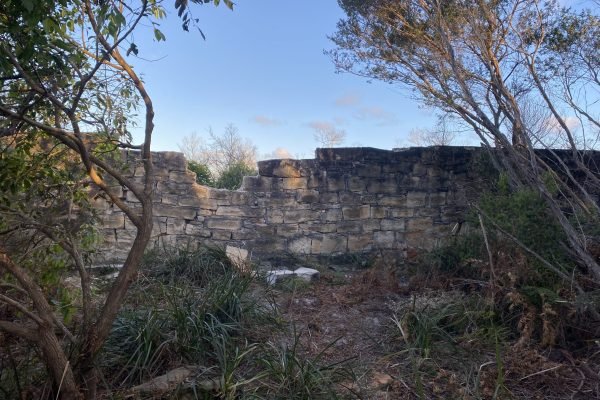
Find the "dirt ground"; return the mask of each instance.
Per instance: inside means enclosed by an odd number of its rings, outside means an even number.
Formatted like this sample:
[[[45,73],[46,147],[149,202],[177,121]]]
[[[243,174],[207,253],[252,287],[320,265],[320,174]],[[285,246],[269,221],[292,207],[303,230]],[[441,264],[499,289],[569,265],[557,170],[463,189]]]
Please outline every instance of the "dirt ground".
[[[340,384],[340,393],[347,394],[349,398],[382,399],[600,399],[599,358],[600,350],[592,357],[578,359],[565,350],[555,349],[523,348],[508,342],[500,355],[491,348],[476,347],[471,343],[455,343],[465,358],[450,353],[445,361],[424,360],[417,379],[406,352],[406,346],[394,325],[393,317],[400,305],[414,300],[408,284],[401,284],[402,280],[380,267],[362,271],[334,272],[323,272],[319,280],[310,284],[290,285],[283,289],[276,290],[276,299],[283,316],[300,336],[303,351],[307,357],[318,357],[322,364],[341,362],[353,368],[355,381]],[[443,302],[447,293],[432,293]]]

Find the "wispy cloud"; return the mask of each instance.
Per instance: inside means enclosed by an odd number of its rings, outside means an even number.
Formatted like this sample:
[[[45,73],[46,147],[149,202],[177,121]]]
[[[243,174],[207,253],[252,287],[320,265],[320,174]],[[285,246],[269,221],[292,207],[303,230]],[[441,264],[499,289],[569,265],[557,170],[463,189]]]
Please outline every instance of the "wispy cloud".
[[[357,110],[355,114],[355,117],[360,120],[372,120],[377,121],[378,125],[391,125],[397,123],[396,115],[392,113],[387,111],[381,107],[375,106],[368,107],[362,107]]]
[[[294,157],[289,150],[283,147],[277,147],[276,149],[269,153],[265,155],[265,159],[289,159],[294,158]]]
[[[271,127],[278,126],[282,125],[282,121],[262,115],[257,115],[252,118],[253,122],[264,127]]]
[[[312,128],[314,130],[331,130],[335,129],[335,125],[329,122],[325,121],[316,120],[308,123],[308,126]]]
[[[340,107],[355,106],[359,104],[361,100],[359,95],[358,95],[354,93],[348,93],[338,97],[335,101],[335,105]]]

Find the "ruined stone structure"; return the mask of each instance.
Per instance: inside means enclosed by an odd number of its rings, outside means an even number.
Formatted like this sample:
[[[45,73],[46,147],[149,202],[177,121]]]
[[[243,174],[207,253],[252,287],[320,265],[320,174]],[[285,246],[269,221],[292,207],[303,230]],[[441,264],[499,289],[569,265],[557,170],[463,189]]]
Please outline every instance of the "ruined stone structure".
[[[321,256],[349,253],[369,253],[380,249],[402,251],[411,248],[430,248],[448,236],[450,231],[463,217],[472,180],[479,176],[474,160],[482,153],[478,148],[452,147],[429,147],[391,151],[368,148],[317,149],[315,160],[271,160],[259,162],[259,176],[244,177],[242,187],[235,191],[214,189],[196,184],[194,173],[188,171],[183,154],[172,152],[154,153],[156,177],[154,243],[181,246],[205,243],[224,246],[231,245],[247,249],[253,256],[266,257],[289,252],[298,255]],[[106,251],[110,258],[122,259],[133,240],[135,229],[119,210],[99,198],[96,205],[101,210]],[[142,166],[136,164],[135,155],[130,155],[128,163],[132,168],[132,176],[139,176]],[[137,201],[131,193],[121,193],[132,206]]]

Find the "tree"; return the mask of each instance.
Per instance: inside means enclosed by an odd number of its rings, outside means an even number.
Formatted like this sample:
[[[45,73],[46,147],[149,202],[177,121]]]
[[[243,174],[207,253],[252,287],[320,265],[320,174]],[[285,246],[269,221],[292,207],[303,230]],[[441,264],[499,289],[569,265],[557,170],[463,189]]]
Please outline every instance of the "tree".
[[[257,174],[257,170],[243,163],[236,163],[231,165],[221,173],[219,177],[215,183],[215,187],[224,189],[235,190],[239,189],[243,180],[243,176],[252,176]]]
[[[152,204],[153,180],[151,145],[154,109],[149,92],[128,58],[137,55],[140,50],[133,40],[133,33],[144,22],[151,26],[157,42],[165,39],[156,22],[167,14],[160,2],[152,0],[101,2],[65,0],[7,0],[0,3],[0,175],[0,233],[4,237],[0,241],[0,331],[26,341],[38,349],[54,385],[55,397],[64,399],[95,398],[98,379],[95,359],[110,331],[115,317],[138,268],[152,231]],[[123,265],[105,297],[100,301],[92,300],[91,278],[86,254],[92,235],[87,234],[94,218],[86,196],[91,192],[100,193],[122,212],[137,229],[135,240]],[[59,268],[75,268],[81,283],[81,323],[68,326],[60,316],[59,302],[48,286],[46,273]],[[144,173],[141,185],[134,183],[123,168],[121,148],[140,152]],[[138,108],[142,109],[144,141],[141,145],[131,144],[130,129],[133,122],[130,116]],[[197,22],[189,16],[188,2],[177,1],[176,6],[185,30]],[[121,188],[132,193],[140,203],[134,209],[122,199]],[[58,277],[54,287],[62,288]],[[211,0],[196,0],[202,4]]]
[[[214,186],[214,179],[210,170],[207,165],[198,162],[192,161],[188,161],[188,169],[196,174],[196,183],[207,186]]]
[[[408,140],[412,143],[418,146],[450,146],[456,138],[457,132],[449,129],[445,118],[440,118],[435,126],[429,129],[421,128],[417,128],[410,131]]]
[[[195,133],[189,136],[184,137],[179,147],[188,160],[208,166],[212,175],[218,179],[223,174],[236,166],[244,166],[247,171],[254,171],[256,168],[257,150],[255,145],[248,139],[243,137],[239,134],[239,130],[234,124],[228,124],[221,135],[214,132],[212,128],[208,129],[209,140],[205,142]]]
[[[313,128],[314,132],[313,137],[320,147],[329,148],[337,146],[343,143],[346,137],[346,132],[342,129],[337,128],[329,123],[323,122],[314,122],[309,125]]]
[[[551,215],[563,229],[570,250],[577,260],[585,276],[600,285],[600,267],[590,252],[590,240],[579,220],[571,219],[570,215],[585,215],[587,220],[597,221],[598,205],[590,194],[598,188],[600,181],[597,169],[586,164],[586,157],[566,119],[571,115],[579,119],[584,144],[596,141],[599,133],[598,103],[600,82],[598,76],[600,41],[600,25],[598,15],[589,10],[578,13],[542,0],[502,0],[467,2],[451,0],[371,0],[367,1],[341,0],[340,4],[348,17],[339,22],[337,32],[332,38],[337,47],[330,54],[338,69],[370,78],[403,85],[412,89],[420,101],[458,118],[470,126],[487,148],[495,147],[500,151],[490,151],[497,166],[507,174],[513,188],[530,187],[545,201]],[[560,129],[557,133],[571,152],[572,159],[585,180],[575,178],[571,168],[550,147],[543,137],[535,137],[535,129],[524,116],[524,101],[533,99],[542,104]],[[534,144],[549,151],[551,159],[545,159],[535,152]]]

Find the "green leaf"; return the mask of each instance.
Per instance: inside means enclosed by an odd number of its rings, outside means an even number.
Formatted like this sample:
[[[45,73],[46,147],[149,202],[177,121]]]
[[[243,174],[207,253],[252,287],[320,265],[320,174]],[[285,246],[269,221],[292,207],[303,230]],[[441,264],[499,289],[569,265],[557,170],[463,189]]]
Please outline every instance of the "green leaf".
[[[30,12],[34,9],[34,5],[32,0],[21,0],[21,2],[24,8],[29,12]]]
[[[165,35],[158,29],[156,28],[154,28],[154,34],[156,41],[165,41],[166,39]]]

